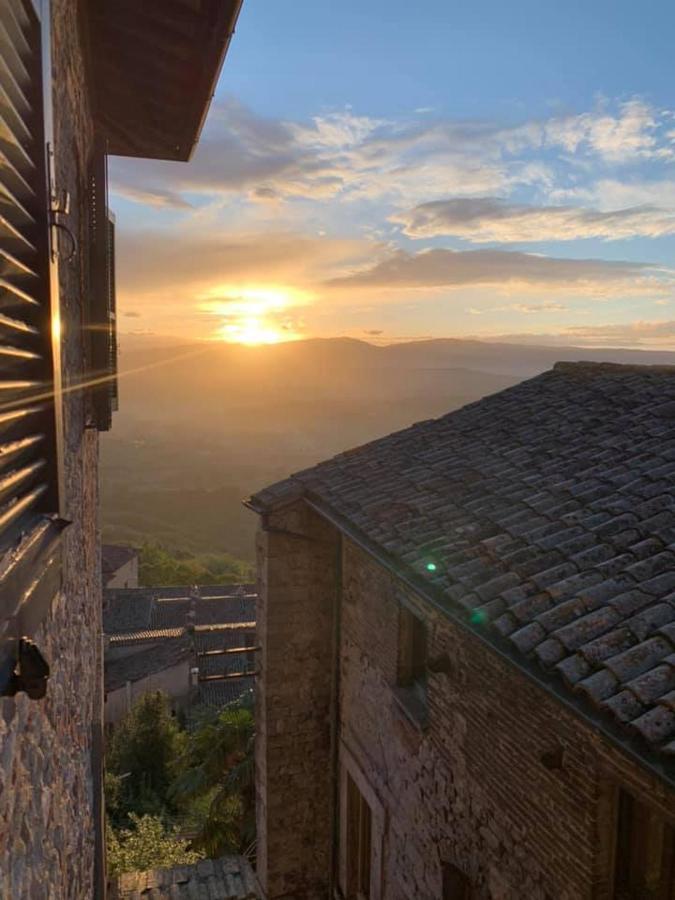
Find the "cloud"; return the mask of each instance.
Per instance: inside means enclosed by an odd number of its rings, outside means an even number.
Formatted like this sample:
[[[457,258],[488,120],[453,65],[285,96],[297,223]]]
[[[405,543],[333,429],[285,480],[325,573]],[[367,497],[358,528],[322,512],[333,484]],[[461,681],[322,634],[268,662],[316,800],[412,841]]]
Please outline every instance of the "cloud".
[[[321,280],[337,266],[362,262],[376,250],[376,245],[366,241],[310,237],[300,234],[281,232],[242,234],[217,234],[185,229],[180,233],[168,231],[119,232],[117,253],[120,292],[134,297],[154,295],[168,302],[172,297],[182,303],[218,285],[297,285],[310,284]]]
[[[383,334],[385,332],[381,329],[368,329],[363,331],[363,333],[371,336],[378,336]]]
[[[633,322],[582,326],[572,326],[555,333],[516,333],[505,335],[493,335],[491,339],[522,343],[558,345],[569,345],[619,347],[641,347],[671,349],[675,347],[675,320],[651,321],[638,320]]]
[[[544,142],[550,146],[559,146],[571,154],[586,150],[612,163],[624,163],[634,159],[669,155],[665,149],[659,146],[658,138],[659,120],[655,111],[643,101],[637,98],[623,102],[615,114],[603,110],[579,115],[551,119],[544,126]]]
[[[654,207],[663,210],[675,210],[675,178],[644,179],[636,178],[619,180],[604,178],[581,187],[567,189],[559,188],[551,192],[551,198],[558,202],[569,200],[593,205],[604,211],[625,207]]]
[[[452,287],[476,285],[505,285],[554,287],[559,286],[574,287],[594,292],[605,287],[621,284],[633,286],[637,279],[644,283],[644,276],[649,274],[652,268],[649,264],[595,259],[564,259],[512,251],[490,250],[455,251],[448,249],[431,249],[412,254],[402,250],[395,251],[384,259],[367,267],[328,281],[329,286],[342,288],[357,287],[389,288]]]
[[[636,206],[623,209],[606,211],[568,206],[534,206],[511,204],[494,197],[480,198],[454,198],[425,203],[391,217],[391,221],[401,224],[406,235],[413,238],[427,238],[442,235],[450,235],[474,242],[526,242],[575,240],[584,238],[623,239],[638,236],[656,237],[675,233],[675,212],[654,206]]]
[[[675,151],[659,115],[639,98],[574,115],[526,121],[509,126],[493,121],[430,120],[422,111],[407,119],[393,120],[357,115],[350,110],[328,113],[303,122],[261,117],[232,98],[214,104],[207,126],[191,164],[116,158],[110,165],[113,190],[131,200],[155,206],[189,210],[200,196],[211,198],[235,194],[252,201],[338,198],[344,201],[379,198],[414,204],[446,195],[467,196],[510,193],[517,185],[554,188],[555,166],[565,155],[577,167],[586,160],[599,160],[608,165],[621,165],[634,160],[673,158]]]

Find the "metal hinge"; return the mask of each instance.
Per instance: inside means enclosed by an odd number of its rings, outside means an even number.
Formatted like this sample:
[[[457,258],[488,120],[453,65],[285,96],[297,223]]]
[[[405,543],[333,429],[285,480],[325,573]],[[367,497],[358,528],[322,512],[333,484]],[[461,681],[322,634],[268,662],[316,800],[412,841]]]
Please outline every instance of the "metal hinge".
[[[18,655],[14,670],[5,688],[2,692],[2,696],[14,696],[20,692],[25,692],[29,698],[36,700],[45,698],[47,683],[50,673],[50,667],[35,643],[27,638],[21,638],[19,642]]]
[[[60,221],[59,216],[69,217],[70,213],[71,201],[70,193],[65,189],[58,190],[56,184],[54,150],[52,143],[47,143],[47,166],[49,201],[50,245],[50,254],[53,262],[61,258],[68,262],[72,261],[78,252],[77,240],[70,228],[64,222]],[[65,253],[61,253],[59,239],[60,231],[68,237],[69,247]]]

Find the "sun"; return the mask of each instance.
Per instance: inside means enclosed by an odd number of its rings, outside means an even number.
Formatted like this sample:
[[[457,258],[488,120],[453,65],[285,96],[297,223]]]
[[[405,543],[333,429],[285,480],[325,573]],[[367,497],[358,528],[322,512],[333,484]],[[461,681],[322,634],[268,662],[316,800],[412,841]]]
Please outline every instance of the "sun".
[[[285,332],[280,330],[273,325],[259,318],[250,317],[241,319],[235,322],[227,322],[220,327],[219,332],[221,339],[230,342],[243,344],[249,346],[254,346],[279,343],[290,339]]]
[[[221,286],[209,290],[199,308],[222,319],[212,337],[217,340],[251,346],[275,344],[299,339],[301,335],[296,332],[290,312],[308,301],[306,295],[299,291],[287,288],[270,288]]]

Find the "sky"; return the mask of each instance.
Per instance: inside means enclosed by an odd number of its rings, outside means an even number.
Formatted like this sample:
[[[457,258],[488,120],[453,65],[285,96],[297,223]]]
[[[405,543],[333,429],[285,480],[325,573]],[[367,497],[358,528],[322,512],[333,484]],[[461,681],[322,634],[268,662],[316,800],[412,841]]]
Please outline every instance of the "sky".
[[[542,343],[675,348],[675,92],[672,73],[675,8],[664,0],[562,3],[491,0],[425,0],[416,6],[400,0],[292,0],[245,0],[199,146],[189,164],[116,158],[111,161],[111,204],[117,216],[120,331],[258,344],[308,337],[348,336],[378,343],[430,338],[468,337]]]

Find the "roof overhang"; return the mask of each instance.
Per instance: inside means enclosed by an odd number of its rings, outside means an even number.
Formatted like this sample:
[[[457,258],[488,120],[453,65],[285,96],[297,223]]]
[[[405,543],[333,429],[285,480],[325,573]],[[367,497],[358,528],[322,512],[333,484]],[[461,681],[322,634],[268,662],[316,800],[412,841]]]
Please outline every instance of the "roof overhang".
[[[94,85],[96,128],[106,141],[108,153],[115,155],[184,161],[189,159],[198,140],[243,0],[91,0],[89,4],[89,28],[90,62]]]

